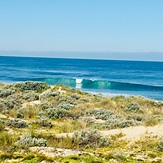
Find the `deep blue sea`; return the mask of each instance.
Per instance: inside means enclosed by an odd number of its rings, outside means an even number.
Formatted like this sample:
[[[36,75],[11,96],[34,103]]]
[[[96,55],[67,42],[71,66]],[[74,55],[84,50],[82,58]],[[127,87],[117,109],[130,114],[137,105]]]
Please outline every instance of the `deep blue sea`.
[[[0,82],[10,83],[14,82],[25,81],[41,81],[45,82],[50,85],[58,84],[62,84],[78,89],[95,93],[101,93],[105,95],[111,96],[120,95],[139,95],[158,100],[163,100],[163,62],[152,62],[138,61],[98,60],[75,59],[43,58],[21,57],[10,57],[0,56]]]

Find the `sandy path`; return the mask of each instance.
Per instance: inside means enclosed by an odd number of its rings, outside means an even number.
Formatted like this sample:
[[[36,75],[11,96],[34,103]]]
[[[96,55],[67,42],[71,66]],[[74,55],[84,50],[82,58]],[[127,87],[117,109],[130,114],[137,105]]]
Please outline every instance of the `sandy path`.
[[[125,136],[120,139],[123,139],[128,140],[132,139],[131,143],[132,142],[142,137],[140,136],[150,135],[154,135],[163,136],[163,124],[159,124],[161,125],[158,125],[151,127],[138,126],[125,128],[121,129],[115,129],[107,131],[100,131],[102,135],[108,137],[106,136],[115,135],[121,133],[125,135]],[[44,155],[51,158],[58,157],[64,157],[74,155],[79,155],[86,152],[84,152],[80,151],[71,149],[64,149],[48,147],[30,147],[30,150]],[[63,134],[58,134],[55,136],[60,137],[65,137],[67,136],[72,137],[74,133],[61,133]],[[144,160],[144,157],[140,156],[136,156],[140,158],[138,159]],[[90,153],[88,153],[92,155],[94,154]]]
[[[131,127],[120,129],[115,129],[107,131],[99,131],[103,134],[101,135],[107,136],[112,135],[119,134],[121,133],[125,135],[123,138],[128,139],[133,139],[135,140],[140,139],[141,136],[146,135],[152,135],[152,136],[156,135],[160,137],[163,136],[163,124],[161,124],[151,127],[147,127],[141,126]]]
[[[156,135],[160,137],[163,136],[163,124],[161,124],[151,127],[138,126],[125,128],[121,129],[104,130],[100,131],[102,135],[106,137],[109,136],[119,134],[121,133],[124,134],[123,140],[124,139],[129,139],[136,140],[141,138],[139,137],[146,135],[150,135],[154,136]],[[67,136],[72,137],[73,135],[73,133],[63,133],[55,135],[58,137],[65,137]]]

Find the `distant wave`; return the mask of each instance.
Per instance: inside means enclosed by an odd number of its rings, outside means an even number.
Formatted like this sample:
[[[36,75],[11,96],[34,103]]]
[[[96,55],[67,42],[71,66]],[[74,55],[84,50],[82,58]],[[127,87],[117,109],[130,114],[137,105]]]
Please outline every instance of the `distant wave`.
[[[139,84],[131,83],[118,82],[114,81],[100,80],[82,79],[74,78],[39,78],[35,79],[31,79],[31,80],[36,81],[40,81],[45,82],[50,85],[61,84],[76,88],[91,89],[107,89],[114,90],[131,91],[163,91],[163,87],[161,86],[155,86]]]

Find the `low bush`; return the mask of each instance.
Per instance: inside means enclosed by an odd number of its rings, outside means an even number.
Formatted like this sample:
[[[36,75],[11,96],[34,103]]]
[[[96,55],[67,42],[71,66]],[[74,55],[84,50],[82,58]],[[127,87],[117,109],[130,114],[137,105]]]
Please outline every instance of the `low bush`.
[[[49,87],[46,83],[40,82],[36,82],[28,81],[26,82],[16,83],[12,86],[14,86],[18,89],[23,92],[27,90],[31,90],[39,92],[41,92],[49,88]]]
[[[96,119],[100,119],[105,120],[105,122],[101,124],[96,124],[96,122],[91,119],[87,119],[90,120],[88,123],[96,128],[104,129],[108,129],[123,128],[131,126],[134,126],[139,123],[137,122],[133,119],[130,120],[130,119],[127,120],[122,118],[119,116],[112,113],[111,111],[107,110],[92,110],[88,112],[87,111],[87,116],[92,116]]]
[[[10,88],[11,89],[2,89],[4,90],[0,89],[0,97],[5,98],[3,97],[7,97],[12,94],[15,93],[15,90]]]
[[[41,110],[45,110],[53,107],[50,103],[46,102],[42,103],[39,105],[39,107]]]
[[[158,149],[161,151],[163,151],[163,139],[161,139],[159,145],[158,144]]]
[[[140,104],[134,103],[130,103],[126,106],[125,111],[137,113],[143,113],[143,109],[138,105]]]
[[[13,98],[13,96],[9,96],[6,98],[5,105],[7,109],[11,109],[17,107],[21,106],[19,105],[19,101],[18,101]]]
[[[100,132],[97,130],[81,130],[83,131],[76,132],[74,133],[73,138],[72,140],[75,145],[80,147],[81,148],[94,148],[105,147],[109,145],[109,140],[101,136]]]
[[[113,114],[111,111],[107,110],[92,110],[86,113],[88,116],[93,116],[97,119],[107,120],[111,118],[117,118],[118,116]]]
[[[24,114],[20,112],[17,112],[17,118],[24,118]]]
[[[110,119],[108,120],[104,123],[94,123],[90,124],[93,128],[105,130],[108,129],[106,130],[110,129],[109,130],[111,129],[124,128],[132,126],[136,126],[138,123],[139,125],[139,123],[133,120],[116,119]]]
[[[133,120],[126,120],[122,119],[118,118],[120,119],[111,119],[107,120],[105,124],[104,124],[107,129],[113,129],[120,128],[124,128],[132,126],[135,126],[137,123]]]
[[[48,90],[46,91],[41,94],[40,93],[39,99],[40,97],[40,100],[48,98],[52,96],[54,97],[59,95],[61,93],[59,91],[53,92],[50,90]]]
[[[95,119],[94,121],[94,118],[89,117],[85,116],[87,117],[82,117],[82,118],[86,123],[90,125],[94,123]]]
[[[34,92],[35,91],[28,91],[23,95],[23,99],[29,102],[32,101],[38,100],[39,98],[39,94]]]
[[[6,124],[9,126],[11,126],[17,128],[24,128],[28,126],[26,122],[22,120],[18,119],[9,119],[11,120],[7,120]]]
[[[68,102],[68,104],[66,103],[64,104],[60,104],[56,107],[60,109],[68,110],[74,107],[74,105],[73,104],[69,104]]]
[[[141,122],[143,121],[144,117],[139,115],[129,115],[125,118],[128,120],[131,120]]]
[[[47,114],[50,119],[62,119],[68,117],[69,114],[67,110],[64,109],[50,108],[46,110]]]
[[[20,103],[19,97],[18,97],[15,95],[12,95],[8,96],[8,97],[4,99],[0,99],[0,110],[2,111],[3,110],[7,110],[15,108],[19,108],[21,105],[21,101]]]
[[[47,117],[46,112],[42,111],[41,112],[40,111],[36,117],[39,119],[46,119]]]
[[[27,134],[22,135],[18,141],[16,142],[15,143],[16,146],[20,148],[26,148],[34,146],[41,146],[45,147],[46,145],[46,140],[42,138],[39,139],[31,136],[29,133],[25,133]]]
[[[85,115],[85,111],[82,109],[77,108],[73,107],[75,108],[70,109],[68,112],[69,119],[70,118],[74,120],[79,119],[79,118],[84,116]]]
[[[51,128],[53,126],[51,122],[50,121],[46,119],[42,119],[42,120],[36,122],[36,124],[38,124],[43,127],[47,127]]]
[[[59,104],[71,104],[75,105],[76,103],[74,98],[65,94],[63,95],[61,95],[57,98],[59,98]]]

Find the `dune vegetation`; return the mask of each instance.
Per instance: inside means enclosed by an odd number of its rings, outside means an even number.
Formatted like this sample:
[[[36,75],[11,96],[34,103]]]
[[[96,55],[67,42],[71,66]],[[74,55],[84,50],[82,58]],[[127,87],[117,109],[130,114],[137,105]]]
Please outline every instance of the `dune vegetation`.
[[[58,162],[71,163],[76,163],[80,162],[85,163],[109,163],[130,162],[139,163],[143,162],[148,163],[161,163],[163,159],[163,102],[136,96],[124,97],[125,96],[105,97],[100,94],[92,94],[84,92],[61,85],[49,86],[45,83],[28,81],[24,82],[9,84],[0,83],[0,162],[11,162],[36,163],[40,162],[45,163]]]

